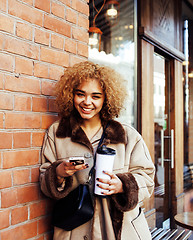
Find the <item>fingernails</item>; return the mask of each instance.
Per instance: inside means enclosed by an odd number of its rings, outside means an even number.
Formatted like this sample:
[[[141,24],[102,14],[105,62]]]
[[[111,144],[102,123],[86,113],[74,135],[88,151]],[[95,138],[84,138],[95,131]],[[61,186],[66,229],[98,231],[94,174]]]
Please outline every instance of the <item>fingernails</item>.
[[[99,181],[99,178],[96,178],[97,181]]]
[[[99,184],[96,185],[99,186]]]
[[[88,168],[90,166],[87,164],[85,164],[86,168]]]

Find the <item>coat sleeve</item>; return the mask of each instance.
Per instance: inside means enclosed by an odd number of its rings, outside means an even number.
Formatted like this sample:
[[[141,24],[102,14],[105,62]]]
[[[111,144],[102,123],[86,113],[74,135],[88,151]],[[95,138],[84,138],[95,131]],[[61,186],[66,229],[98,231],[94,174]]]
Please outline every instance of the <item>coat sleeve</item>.
[[[135,135],[126,146],[126,158],[129,158],[129,169],[127,173],[120,173],[116,175],[122,180],[124,193],[112,195],[112,199],[117,209],[121,211],[125,211],[132,210],[140,202],[150,197],[153,192],[154,188],[154,180],[155,168],[150,156],[149,152],[143,139],[139,134]]]
[[[46,132],[42,148],[41,156],[41,160],[42,164],[40,167],[40,184],[42,192],[47,196],[54,199],[59,199],[65,197],[70,191],[70,189],[72,185],[72,177],[68,177],[64,180],[62,188],[58,184],[56,173],[56,168],[62,161],[57,160],[57,156],[55,147],[54,136],[51,132],[51,130],[50,130]]]

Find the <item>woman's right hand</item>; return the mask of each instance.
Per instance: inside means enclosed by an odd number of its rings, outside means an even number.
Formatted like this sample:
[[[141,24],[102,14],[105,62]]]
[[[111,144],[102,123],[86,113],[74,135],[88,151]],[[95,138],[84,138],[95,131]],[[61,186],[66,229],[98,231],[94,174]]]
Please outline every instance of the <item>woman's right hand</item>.
[[[71,176],[77,171],[82,170],[88,168],[88,164],[73,165],[75,164],[72,162],[63,161],[63,162],[59,164],[56,168],[56,173],[58,177],[63,178]]]

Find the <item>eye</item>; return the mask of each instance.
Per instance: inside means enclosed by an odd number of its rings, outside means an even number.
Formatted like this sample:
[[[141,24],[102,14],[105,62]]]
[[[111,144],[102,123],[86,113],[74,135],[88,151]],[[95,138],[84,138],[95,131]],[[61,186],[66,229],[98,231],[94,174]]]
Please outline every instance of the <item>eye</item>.
[[[77,93],[75,94],[79,97],[84,97],[84,94],[82,93]]]
[[[93,95],[92,98],[95,99],[100,99],[102,97],[98,95]]]

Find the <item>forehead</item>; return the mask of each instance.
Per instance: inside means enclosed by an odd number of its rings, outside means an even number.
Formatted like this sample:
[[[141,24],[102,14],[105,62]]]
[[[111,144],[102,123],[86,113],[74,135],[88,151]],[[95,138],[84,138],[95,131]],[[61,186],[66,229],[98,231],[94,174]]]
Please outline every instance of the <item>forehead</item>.
[[[97,92],[95,91],[99,92],[103,92],[103,90],[101,86],[100,81],[96,79],[89,79],[91,78],[87,79],[83,81],[79,84],[80,85],[76,88],[82,90],[82,91]]]

